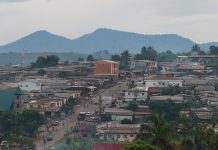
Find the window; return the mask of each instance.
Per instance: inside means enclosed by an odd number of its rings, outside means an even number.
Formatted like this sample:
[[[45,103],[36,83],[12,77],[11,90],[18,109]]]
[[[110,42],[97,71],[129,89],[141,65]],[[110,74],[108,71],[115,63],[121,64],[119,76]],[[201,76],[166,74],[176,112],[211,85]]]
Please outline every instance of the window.
[[[19,108],[19,104],[17,104],[17,108]]]
[[[17,99],[20,99],[20,97],[21,96],[17,95]]]
[[[153,83],[153,85],[156,85],[156,83]]]
[[[144,93],[141,94],[144,95]]]
[[[128,95],[130,95],[130,92],[128,92]]]

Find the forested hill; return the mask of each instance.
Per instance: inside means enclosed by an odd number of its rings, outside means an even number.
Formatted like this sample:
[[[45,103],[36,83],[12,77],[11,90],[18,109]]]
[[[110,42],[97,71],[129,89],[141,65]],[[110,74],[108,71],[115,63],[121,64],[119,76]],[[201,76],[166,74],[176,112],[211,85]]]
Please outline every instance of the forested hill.
[[[24,37],[14,42],[1,46],[0,47],[0,53],[5,52],[20,52],[24,53],[41,52],[76,52],[89,54],[101,50],[107,50],[111,53],[118,53],[126,49],[127,49],[132,53],[138,53],[142,46],[151,46],[159,52],[169,50],[176,52],[185,52],[189,51],[194,43],[192,40],[183,37],[175,34],[149,35],[127,32],[120,31],[114,30],[101,28],[89,34],[84,35],[76,39],[70,39],[57,35],[56,35],[44,30],[38,31]],[[206,50],[210,44],[204,43],[203,46]],[[213,43],[214,45],[218,45],[218,43]]]

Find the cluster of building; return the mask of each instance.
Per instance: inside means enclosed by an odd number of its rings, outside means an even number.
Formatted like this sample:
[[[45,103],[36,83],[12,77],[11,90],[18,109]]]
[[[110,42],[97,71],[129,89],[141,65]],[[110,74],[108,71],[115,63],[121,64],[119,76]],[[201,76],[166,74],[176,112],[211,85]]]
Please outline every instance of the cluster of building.
[[[39,76],[37,73],[39,69],[31,69],[27,67],[17,67],[0,68],[0,111],[6,111],[13,110],[17,113],[21,113],[24,109],[32,109],[37,110],[43,114],[53,115],[61,112],[61,108],[66,104],[70,98],[89,100],[94,96],[98,96],[99,89],[103,89],[119,83],[118,80],[126,79],[134,85],[127,90],[121,90],[119,98],[115,99],[116,102],[112,105],[112,100],[106,98],[104,104],[110,104],[102,106],[98,103],[102,109],[99,114],[104,116],[105,122],[96,124],[96,128],[95,135],[98,139],[106,141],[116,141],[130,143],[134,140],[136,136],[140,131],[140,127],[146,117],[151,114],[151,110],[149,109],[148,102],[166,102],[170,101],[175,103],[180,104],[196,101],[197,97],[201,107],[181,111],[181,113],[190,116],[199,121],[204,122],[210,122],[212,118],[216,115],[216,111],[210,108],[217,108],[218,104],[218,89],[217,91],[218,81],[215,67],[210,65],[209,60],[218,61],[216,56],[179,56],[176,62],[159,62],[144,60],[131,60],[129,63],[129,70],[119,71],[119,62],[107,60],[102,60],[94,62],[76,62],[66,66],[61,64],[56,67],[45,68],[46,76]],[[163,95],[162,90],[170,86],[176,86],[182,89],[194,88],[189,93],[185,93],[173,95]],[[125,109],[130,102],[136,102],[139,106],[135,111]],[[58,76],[60,71],[68,72],[68,76],[64,79]],[[124,123],[128,120],[131,124]],[[97,149],[98,145],[93,146]]]

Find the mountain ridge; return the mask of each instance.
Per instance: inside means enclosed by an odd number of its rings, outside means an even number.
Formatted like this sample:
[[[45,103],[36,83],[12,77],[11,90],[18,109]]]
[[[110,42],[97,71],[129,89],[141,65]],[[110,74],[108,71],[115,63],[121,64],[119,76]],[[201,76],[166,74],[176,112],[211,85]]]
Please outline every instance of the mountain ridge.
[[[167,50],[171,50],[175,52],[186,52],[190,50],[192,45],[196,43],[189,39],[176,34],[145,34],[115,30],[106,28],[99,28],[93,32],[84,35],[75,39],[71,39],[43,30],[36,31],[13,42],[0,46],[0,53],[7,52],[67,52],[86,53],[86,54],[95,52],[101,50],[107,50],[111,53],[119,53],[126,49],[130,50],[131,53],[138,53],[143,46],[151,46],[159,52],[165,51]],[[204,43],[199,45],[206,50],[207,50],[211,43],[218,46],[218,42]]]

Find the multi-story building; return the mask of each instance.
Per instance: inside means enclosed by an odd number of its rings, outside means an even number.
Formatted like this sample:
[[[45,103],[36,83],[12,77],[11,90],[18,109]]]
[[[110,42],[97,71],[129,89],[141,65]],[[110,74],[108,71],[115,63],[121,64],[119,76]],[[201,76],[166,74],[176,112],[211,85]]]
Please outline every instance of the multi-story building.
[[[130,89],[124,92],[124,94],[123,99],[128,102],[129,101],[143,101],[147,100],[147,89],[146,91],[145,87],[135,87],[137,88]]]
[[[143,72],[152,73],[157,71],[157,63],[156,61],[144,60],[131,60],[130,63],[130,68],[132,71]]]
[[[118,76],[119,70],[119,63],[114,61],[106,60],[99,60],[101,61],[96,61],[96,65],[94,69],[94,76]]]

